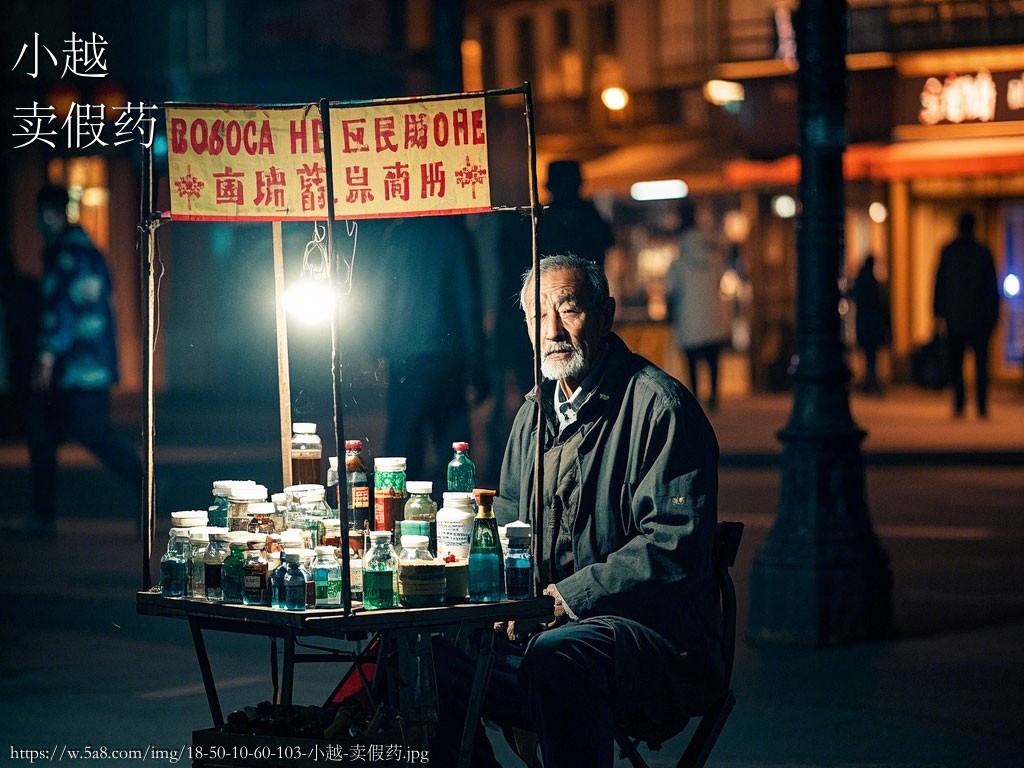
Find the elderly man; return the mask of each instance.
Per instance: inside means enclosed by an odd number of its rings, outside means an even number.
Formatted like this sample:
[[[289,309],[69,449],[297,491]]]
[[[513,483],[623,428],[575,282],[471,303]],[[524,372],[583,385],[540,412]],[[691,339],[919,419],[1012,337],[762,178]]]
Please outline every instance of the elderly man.
[[[710,567],[716,525],[718,444],[712,429],[695,398],[677,381],[630,350],[611,330],[615,307],[604,274],[595,263],[573,255],[545,256],[540,265],[540,339],[534,337],[533,275],[527,274],[521,296],[531,340],[541,348],[543,384],[530,393],[516,418],[505,454],[495,509],[501,523],[533,520],[536,408],[545,412],[542,558],[536,569],[546,592],[555,598],[555,619],[543,627],[502,626],[510,641],[500,654],[484,704],[484,717],[500,723],[532,728],[538,733],[545,766],[610,766],[613,761],[613,724],[642,724],[668,737],[690,710],[709,704],[723,689],[723,662],[720,655],[720,615]],[[445,757],[445,736],[457,733],[449,719],[464,712],[445,700],[444,671],[459,668],[442,657],[438,662],[443,716],[434,757]],[[491,765],[478,748],[472,765]]]

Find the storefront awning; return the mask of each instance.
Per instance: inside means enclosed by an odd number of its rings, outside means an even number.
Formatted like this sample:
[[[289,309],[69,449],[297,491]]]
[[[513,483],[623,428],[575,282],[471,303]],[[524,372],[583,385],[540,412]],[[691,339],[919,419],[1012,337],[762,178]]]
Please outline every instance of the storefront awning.
[[[844,154],[844,177],[848,180],[886,180],[947,177],[968,177],[1019,174],[1024,173],[1024,136],[1011,136],[906,142],[884,145],[860,144],[849,146]],[[730,160],[724,166],[723,175],[727,184],[736,189],[760,187],[795,186],[799,181],[800,164],[797,155],[790,155],[774,161],[764,162],[745,160]]]
[[[639,143],[618,148],[583,163],[584,188],[587,195],[607,192],[628,195],[631,186],[636,182],[672,179],[683,179],[692,191],[702,192],[721,189],[723,184],[722,169],[724,160],[705,140]]]

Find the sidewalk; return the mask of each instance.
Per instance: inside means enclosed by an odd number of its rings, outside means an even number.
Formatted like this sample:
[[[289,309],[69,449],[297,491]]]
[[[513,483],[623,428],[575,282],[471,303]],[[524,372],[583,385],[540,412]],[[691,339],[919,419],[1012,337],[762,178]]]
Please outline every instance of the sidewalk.
[[[746,529],[734,575],[738,590],[740,636],[733,682],[738,701],[708,765],[729,768],[896,767],[903,768],[1020,768],[1024,763],[1024,565],[1020,554],[1024,541],[1024,394],[1006,389],[994,392],[990,420],[952,419],[947,395],[900,387],[879,398],[852,396],[854,421],[869,432],[864,442],[868,504],[873,526],[892,562],[895,639],[888,642],[827,649],[754,648],[745,639],[749,569],[774,519],[778,501],[778,431],[787,421],[792,403],[789,394],[726,399],[712,419],[722,448],[720,518],[744,521]],[[75,446],[60,487],[65,510],[58,540],[41,551],[22,544],[8,548],[7,574],[19,576],[0,581],[5,620],[0,627],[0,714],[12,746],[52,748],[54,742],[105,744],[124,748],[181,745],[210,720],[185,623],[136,615],[134,601],[141,566],[132,523],[117,510],[131,504],[114,481]],[[223,476],[270,478],[280,466],[272,430],[277,415],[263,413],[256,429],[249,414],[236,412],[234,419],[220,412],[214,433],[223,439],[202,449],[168,444],[169,428],[158,435],[158,515],[207,503],[210,480]],[[265,644],[242,636],[215,635],[206,640],[222,689],[224,712],[268,698]],[[20,445],[0,446],[0,487],[6,489],[1,515],[15,515],[25,502],[26,466]],[[296,701],[319,702],[338,670],[308,664],[296,686]],[[677,738],[651,757],[652,766],[674,766],[685,740]],[[351,424],[373,436],[382,424],[379,414],[352,415]],[[505,754],[506,766],[520,764]]]

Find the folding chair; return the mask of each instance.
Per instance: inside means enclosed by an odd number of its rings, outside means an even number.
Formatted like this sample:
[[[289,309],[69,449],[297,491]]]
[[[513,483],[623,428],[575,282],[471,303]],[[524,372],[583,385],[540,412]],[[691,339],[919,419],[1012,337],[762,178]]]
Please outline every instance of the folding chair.
[[[734,565],[744,527],[742,522],[719,522],[714,543],[712,567],[720,599],[723,620],[722,653],[725,665],[725,691],[707,710],[693,713],[690,718],[680,723],[676,733],[682,732],[693,717],[700,718],[676,768],[703,768],[736,702],[731,683],[736,637],[736,592],[729,570]],[[651,750],[661,749],[662,741],[647,736],[635,737],[617,727],[615,737],[620,749],[620,758],[628,759],[635,768],[649,768],[638,749],[639,744],[645,741]],[[503,728],[503,735],[509,744],[530,768],[538,767],[536,734],[516,728]]]
[[[703,768],[736,702],[731,683],[736,637],[736,592],[729,570],[734,565],[744,527],[740,522],[719,522],[715,538],[712,567],[717,583],[723,618],[722,653],[725,664],[726,691],[705,711],[695,713],[690,717],[700,717],[696,727],[678,763],[675,768]],[[616,728],[616,740],[620,747],[620,758],[627,758],[635,768],[649,768],[636,747],[645,740],[651,750],[661,749],[661,741],[648,738],[631,736]],[[680,724],[680,731],[686,727],[687,721]]]

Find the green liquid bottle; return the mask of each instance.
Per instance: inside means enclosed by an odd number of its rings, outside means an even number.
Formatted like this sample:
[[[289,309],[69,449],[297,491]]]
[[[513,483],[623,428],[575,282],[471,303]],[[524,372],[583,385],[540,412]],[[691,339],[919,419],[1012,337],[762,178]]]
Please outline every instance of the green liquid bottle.
[[[363,605],[365,609],[370,610],[393,608],[397,605],[398,583],[398,557],[391,543],[391,531],[372,531],[370,535],[370,547],[363,560]]]
[[[473,493],[475,484],[475,463],[468,457],[469,443],[456,441],[451,445],[455,452],[447,467],[447,483],[449,492],[458,492]]]

